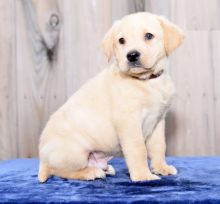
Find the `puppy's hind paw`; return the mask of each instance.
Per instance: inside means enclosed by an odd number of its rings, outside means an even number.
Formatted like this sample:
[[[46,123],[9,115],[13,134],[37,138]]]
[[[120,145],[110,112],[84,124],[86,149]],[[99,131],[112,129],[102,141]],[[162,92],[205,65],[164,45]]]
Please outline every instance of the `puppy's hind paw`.
[[[114,176],[115,174],[115,170],[113,166],[112,165],[108,165],[106,172],[105,170],[106,175],[109,175]]]
[[[95,169],[94,170],[94,179],[104,179],[106,177],[106,173],[101,169],[97,168]]]

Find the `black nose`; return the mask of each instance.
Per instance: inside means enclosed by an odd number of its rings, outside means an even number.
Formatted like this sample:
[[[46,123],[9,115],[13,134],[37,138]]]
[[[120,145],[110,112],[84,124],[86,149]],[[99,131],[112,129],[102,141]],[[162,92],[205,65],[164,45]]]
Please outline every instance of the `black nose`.
[[[128,51],[127,58],[129,62],[134,62],[138,61],[140,56],[140,52],[136,51],[130,51],[129,53]]]

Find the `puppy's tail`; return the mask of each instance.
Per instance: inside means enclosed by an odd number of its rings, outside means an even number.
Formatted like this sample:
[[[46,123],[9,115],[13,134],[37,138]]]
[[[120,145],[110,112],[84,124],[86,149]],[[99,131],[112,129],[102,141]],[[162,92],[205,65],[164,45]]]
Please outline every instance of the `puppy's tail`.
[[[39,182],[43,183],[47,181],[50,176],[50,172],[47,166],[41,162],[40,163],[39,167],[38,178]]]

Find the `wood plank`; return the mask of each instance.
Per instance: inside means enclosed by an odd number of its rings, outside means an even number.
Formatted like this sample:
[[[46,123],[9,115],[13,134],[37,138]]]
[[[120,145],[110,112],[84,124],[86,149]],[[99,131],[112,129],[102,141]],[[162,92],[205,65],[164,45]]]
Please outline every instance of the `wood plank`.
[[[145,0],[145,11],[156,14],[156,15],[160,15],[164,16],[168,18],[170,18],[171,1],[169,0]]]
[[[137,12],[144,11],[145,9],[145,1],[143,0],[119,0],[121,1],[115,0],[111,0],[111,8],[112,22],[121,18],[128,14]]]
[[[18,128],[19,150],[19,157],[32,157],[38,155],[38,147],[39,137],[44,126],[50,114],[56,110],[66,99],[65,82],[65,69],[63,65],[63,50],[61,46],[63,42],[61,33],[57,42],[58,43],[53,50],[48,45],[48,40],[44,37],[51,34],[46,32],[43,33],[44,29],[40,28],[38,18],[34,7],[31,1],[16,1],[16,11],[17,15],[16,22],[18,26],[16,35],[17,41],[16,48],[17,46],[17,66],[18,112]],[[50,25],[46,18],[45,21],[40,23],[45,24]],[[45,8],[44,12],[52,13]],[[59,52],[55,49],[59,47]],[[56,4],[56,0],[52,2]],[[44,13],[40,13],[40,15],[44,15]],[[55,5],[51,8],[56,8]],[[49,31],[52,30],[49,26]]]
[[[0,62],[0,160],[15,157],[17,156],[17,135],[16,130],[17,132],[16,116],[17,118],[16,109],[17,109],[16,104],[16,72],[15,65],[16,61],[15,56],[15,0],[9,0],[7,1],[0,1]]]
[[[168,154],[175,155],[211,155],[215,154],[215,138],[214,115],[214,101],[213,72],[215,68],[213,65],[213,60],[212,56],[213,50],[211,43],[212,37],[209,31],[188,31],[187,34],[188,37],[183,47],[173,54],[170,61],[171,73],[175,82],[177,90],[177,96],[169,120],[169,132],[167,140],[168,140]]]
[[[192,30],[220,30],[220,1],[218,0],[196,0],[192,1],[190,0],[186,0],[185,3],[186,6],[185,10],[187,11],[187,15],[185,16],[186,20],[187,29]]]
[[[67,81],[67,95],[70,96],[75,91],[84,83],[89,79],[102,70],[107,66],[107,61],[101,50],[101,43],[104,35],[106,31],[110,28],[111,22],[111,18],[110,13],[108,10],[110,1],[105,1],[99,0],[91,1],[83,0],[79,2],[70,0],[65,0],[67,1],[62,1],[63,5],[62,16],[63,16],[64,42],[65,62],[65,66],[67,71],[65,76]]]
[[[219,124],[220,112],[220,71],[219,67],[220,63],[220,37],[219,39],[220,34],[220,30],[216,31],[212,31],[210,35],[211,37],[210,48],[212,51],[210,54],[210,59],[212,67],[213,65],[212,73],[213,77],[212,79],[214,95],[213,113],[214,117],[214,130],[215,137],[214,141],[215,147],[215,155],[220,155],[220,150],[219,146],[220,142],[220,126]]]

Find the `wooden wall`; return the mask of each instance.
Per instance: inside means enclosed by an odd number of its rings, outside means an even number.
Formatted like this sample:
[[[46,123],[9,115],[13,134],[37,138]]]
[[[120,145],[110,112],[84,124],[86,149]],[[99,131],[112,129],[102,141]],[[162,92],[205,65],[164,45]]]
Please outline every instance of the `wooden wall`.
[[[39,136],[49,116],[53,112],[88,79],[104,68],[108,64],[100,50],[100,43],[104,34],[109,28],[113,21],[129,13],[140,11],[148,11],[163,15],[181,27],[186,32],[186,40],[183,46],[172,55],[168,65],[177,88],[177,95],[167,119],[167,141],[168,145],[167,154],[172,155],[220,155],[220,126],[218,121],[220,114],[220,0],[107,0],[0,0],[0,159],[5,159],[19,157],[30,157],[37,156],[37,149]]]

